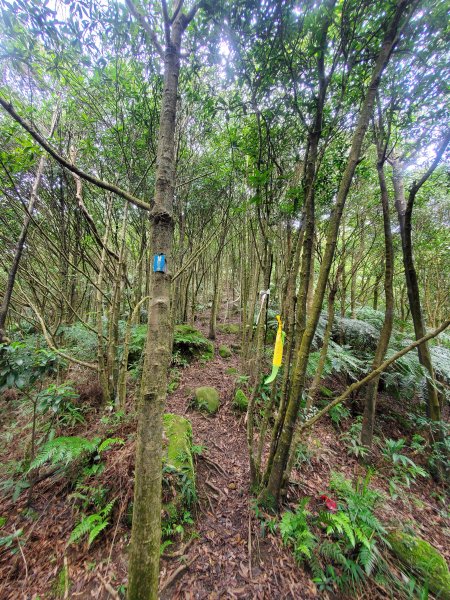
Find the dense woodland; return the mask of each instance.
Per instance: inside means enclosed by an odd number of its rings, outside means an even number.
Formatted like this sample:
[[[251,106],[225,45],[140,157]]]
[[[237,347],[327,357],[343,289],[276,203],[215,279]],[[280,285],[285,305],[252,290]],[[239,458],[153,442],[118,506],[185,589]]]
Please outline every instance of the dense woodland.
[[[450,598],[449,481],[450,320],[449,73],[448,1],[442,0],[155,0],[0,0],[0,598],[195,599]]]

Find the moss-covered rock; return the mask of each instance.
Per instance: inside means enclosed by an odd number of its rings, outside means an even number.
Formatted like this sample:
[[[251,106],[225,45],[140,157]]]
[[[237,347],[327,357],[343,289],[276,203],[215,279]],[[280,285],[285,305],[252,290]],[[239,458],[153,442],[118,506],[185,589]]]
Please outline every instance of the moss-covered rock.
[[[211,341],[204,337],[202,333],[197,329],[189,325],[182,324],[175,326],[173,351],[174,355],[178,354],[188,360],[197,357],[207,360],[211,359],[214,355],[214,347]]]
[[[195,476],[193,459],[192,454],[192,427],[189,420],[179,415],[168,413],[163,416],[164,431],[167,439],[167,444],[165,450],[165,464],[170,466],[187,476],[192,484],[195,485]]]
[[[239,334],[240,330],[240,328],[238,324],[229,323],[225,323],[223,324],[218,324],[217,326],[217,330],[222,333],[229,334]]]
[[[237,389],[233,400],[233,407],[237,410],[244,412],[247,410],[249,402],[248,398],[242,389]]]
[[[199,409],[204,410],[211,414],[215,413],[219,408],[220,402],[219,393],[215,388],[207,386],[203,386],[195,389],[194,394],[194,403]]]
[[[223,358],[228,358],[232,356],[232,351],[227,346],[223,345],[219,347],[219,355]]]
[[[428,583],[429,590],[438,598],[445,600],[450,600],[450,575],[447,563],[440,553],[425,540],[416,536],[408,534],[399,530],[390,533],[387,539],[391,546],[392,553],[410,570],[419,576],[423,581]]]

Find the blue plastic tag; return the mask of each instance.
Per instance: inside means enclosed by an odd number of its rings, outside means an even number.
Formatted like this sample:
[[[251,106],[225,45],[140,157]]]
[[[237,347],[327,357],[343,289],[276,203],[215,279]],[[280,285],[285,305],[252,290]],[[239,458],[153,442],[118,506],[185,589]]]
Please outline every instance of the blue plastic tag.
[[[154,254],[153,268],[153,272],[160,272],[165,273],[166,271],[166,264],[165,255],[163,254],[156,254],[155,256]]]

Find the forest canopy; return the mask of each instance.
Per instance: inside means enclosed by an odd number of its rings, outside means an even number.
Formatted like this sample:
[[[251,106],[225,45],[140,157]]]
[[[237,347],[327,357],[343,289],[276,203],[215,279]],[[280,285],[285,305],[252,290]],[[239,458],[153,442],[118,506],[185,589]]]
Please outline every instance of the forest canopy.
[[[448,2],[444,0],[237,0],[0,0],[0,437],[0,597],[60,597],[196,598],[361,597],[364,589],[379,598],[447,598],[450,585],[447,517],[449,471],[450,325],[449,66]]]

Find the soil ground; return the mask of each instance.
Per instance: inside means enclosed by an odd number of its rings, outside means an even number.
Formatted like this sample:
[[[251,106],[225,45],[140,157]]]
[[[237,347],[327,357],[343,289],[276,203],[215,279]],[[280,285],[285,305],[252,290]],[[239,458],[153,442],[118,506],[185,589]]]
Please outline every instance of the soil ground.
[[[196,458],[197,489],[199,501],[194,512],[193,539],[186,544],[187,537],[167,549],[168,556],[163,557],[161,565],[161,599],[241,599],[294,600],[327,597],[317,592],[308,572],[296,564],[289,549],[282,545],[279,535],[267,532],[256,517],[249,488],[248,460],[244,418],[231,407],[237,376],[228,372],[231,367],[240,370],[239,356],[235,354],[228,359],[221,358],[217,351],[220,345],[238,343],[237,336],[219,333],[215,342],[215,358],[205,363],[197,361],[183,369],[179,388],[168,397],[167,410],[191,419],[195,444],[205,446],[204,453]],[[135,421],[126,418],[117,426],[112,415],[101,418],[101,408],[93,408],[85,426],[63,431],[65,435],[106,436],[122,437],[126,442],[122,447],[105,455],[106,465],[100,482],[116,500],[110,529],[88,549],[83,544],[67,547],[66,542],[78,518],[71,494],[70,480],[50,477],[35,486],[31,511],[25,511],[26,491],[14,504],[10,494],[0,498],[0,515],[8,518],[1,535],[22,529],[24,545],[0,546],[0,600],[52,598],[58,590],[60,597],[101,600],[114,597],[108,589],[109,584],[115,591],[126,583],[127,547],[130,531],[126,512],[132,496]],[[309,439],[310,457],[294,475],[285,506],[293,506],[305,494],[317,500],[327,489],[331,471],[336,470],[352,477],[365,471],[356,460],[348,456],[338,432],[326,418],[314,430]],[[380,516],[387,522],[413,525],[416,531],[437,547],[450,560],[449,525],[445,520],[442,505],[443,490],[429,479],[421,481],[394,502],[390,499],[383,505]],[[1,475],[3,482],[11,477],[7,472],[26,450],[29,417],[21,406],[11,400],[0,400]],[[191,390],[202,385],[214,386],[220,391],[221,405],[217,415],[208,416],[190,407]],[[386,438],[404,435],[396,420],[391,419],[382,425]],[[380,414],[391,415],[392,399],[381,397]],[[75,371],[70,376],[88,387],[91,374]],[[372,484],[386,492],[387,484],[381,470]],[[64,578],[56,583],[64,565],[68,568],[70,587],[65,586]],[[372,598],[383,597],[376,588],[369,593]]]

